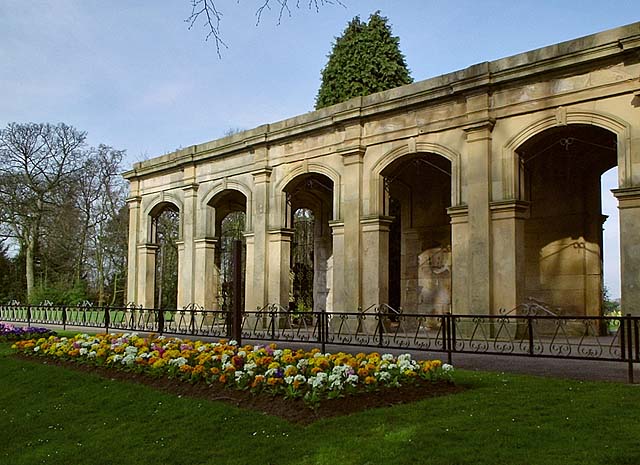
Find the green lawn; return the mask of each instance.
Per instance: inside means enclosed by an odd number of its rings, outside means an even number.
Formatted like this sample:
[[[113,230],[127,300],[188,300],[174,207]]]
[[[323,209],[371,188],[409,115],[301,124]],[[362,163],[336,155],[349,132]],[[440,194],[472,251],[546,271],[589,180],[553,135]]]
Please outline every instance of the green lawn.
[[[5,464],[175,464],[578,464],[639,464],[640,457],[640,387],[611,383],[556,380],[492,373],[456,372],[457,381],[470,389],[460,394],[425,400],[414,404],[373,410],[350,416],[321,421],[305,427],[224,404],[163,394],[145,386],[111,380],[37,362],[21,361],[8,357],[10,344],[0,344],[0,463]]]

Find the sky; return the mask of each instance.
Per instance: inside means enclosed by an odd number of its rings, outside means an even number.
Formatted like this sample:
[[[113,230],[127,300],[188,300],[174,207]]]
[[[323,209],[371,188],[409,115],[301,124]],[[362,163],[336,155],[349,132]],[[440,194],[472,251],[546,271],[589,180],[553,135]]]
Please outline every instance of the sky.
[[[637,0],[440,1],[422,0],[341,0],[342,4],[324,5],[317,11],[304,0],[279,22],[277,8],[265,12],[257,25],[256,10],[265,0],[216,0],[223,15],[220,31],[228,48],[221,48],[220,58],[201,21],[190,30],[186,21],[191,12],[191,0],[30,0],[0,0],[0,128],[11,122],[64,122],[87,132],[89,145],[105,144],[128,151],[124,169],[129,169],[132,163],[221,137],[229,130],[248,129],[312,111],[323,68],[335,37],[341,34],[349,20],[358,14],[363,20],[377,10],[388,17],[414,79],[418,81],[488,61],[616,27],[640,20],[640,5]],[[610,216],[605,225],[605,281],[612,297],[619,297],[617,209],[609,190],[617,184],[615,172],[604,175],[603,213]]]

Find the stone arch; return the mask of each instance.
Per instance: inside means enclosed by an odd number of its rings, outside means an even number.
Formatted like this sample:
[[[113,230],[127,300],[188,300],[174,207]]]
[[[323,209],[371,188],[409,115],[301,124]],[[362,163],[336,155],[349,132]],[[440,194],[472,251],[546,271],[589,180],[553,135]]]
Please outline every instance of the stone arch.
[[[298,177],[305,174],[317,173],[325,176],[331,180],[333,184],[333,197],[332,201],[333,213],[333,220],[337,220],[341,218],[341,193],[341,174],[334,169],[324,164],[309,162],[305,160],[292,169],[280,180],[275,184],[275,195],[281,199],[279,203],[280,210],[278,216],[282,225],[286,225],[286,200],[285,189]]]
[[[610,131],[617,135],[617,158],[619,187],[625,187],[631,185],[632,173],[632,167],[630,151],[630,125],[622,119],[616,116],[602,112],[578,110],[568,110],[560,106],[554,114],[542,118],[527,126],[507,141],[503,148],[502,186],[503,186],[503,199],[519,199],[521,195],[519,156],[515,151],[527,141],[546,130],[556,127],[577,124],[597,126]]]
[[[175,193],[163,191],[152,198],[144,209],[143,212],[143,220],[146,233],[146,242],[151,243],[154,241],[153,218],[155,216],[168,206],[177,209],[180,214],[179,217],[179,240],[182,240],[183,230],[183,205],[182,201]]]
[[[508,178],[504,188],[513,200],[525,200],[527,212],[522,223],[523,235],[517,247],[523,260],[522,277],[522,297],[537,299],[567,315],[599,316],[602,312],[603,260],[603,230],[606,217],[602,215],[601,175],[614,166],[624,167],[627,142],[624,137],[627,130],[625,123],[610,115],[580,111],[572,112],[559,108],[555,113],[539,119],[526,127],[507,142],[504,163],[514,163],[504,174]]]
[[[373,165],[372,172],[372,189],[371,189],[373,204],[376,211],[381,214],[386,214],[384,211],[384,178],[381,173],[390,165],[397,160],[407,155],[411,155],[419,153],[432,153],[442,157],[450,161],[451,165],[451,206],[461,205],[460,154],[453,150],[440,144],[428,142],[416,142],[413,138],[406,144],[391,150],[386,153]]]
[[[245,228],[247,232],[252,231],[252,195],[253,191],[248,185],[238,180],[223,179],[209,187],[201,197],[200,204],[200,210],[202,214],[206,235],[211,235],[213,226],[211,216],[208,212],[209,205],[215,197],[226,191],[236,191],[244,195],[246,199],[246,221]]]

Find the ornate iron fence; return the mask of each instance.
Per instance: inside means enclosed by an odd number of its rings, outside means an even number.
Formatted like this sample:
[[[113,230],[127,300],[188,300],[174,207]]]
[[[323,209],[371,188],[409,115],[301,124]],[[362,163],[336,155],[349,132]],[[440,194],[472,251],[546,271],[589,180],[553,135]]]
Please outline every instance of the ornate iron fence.
[[[245,311],[235,317],[231,311],[212,311],[193,305],[174,311],[143,308],[132,304],[125,307],[95,307],[87,303],[77,306],[61,306],[48,303],[40,305],[22,305],[16,302],[0,306],[0,321],[15,322],[29,325],[36,324],[94,328],[106,330],[150,332],[172,335],[244,339],[290,343],[295,342],[317,344],[324,352],[327,344],[342,346],[358,346],[383,349],[419,350],[446,353],[450,362],[454,353],[480,354],[622,362],[627,364],[629,380],[633,383],[633,363],[640,363],[640,317],[630,315],[617,317],[561,316],[545,314],[501,314],[497,315],[449,314],[410,314],[399,312],[384,304],[356,312],[296,312],[274,304],[252,311]]]

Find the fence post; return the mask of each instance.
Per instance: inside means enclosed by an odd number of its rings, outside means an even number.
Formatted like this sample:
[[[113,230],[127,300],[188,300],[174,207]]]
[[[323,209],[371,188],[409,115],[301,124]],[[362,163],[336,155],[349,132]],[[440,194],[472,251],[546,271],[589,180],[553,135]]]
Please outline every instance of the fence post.
[[[323,311],[318,313],[318,334],[319,340],[321,347],[322,353],[326,353],[326,334],[325,329],[326,313],[327,312]]]
[[[27,307],[27,324],[29,328],[31,325],[31,307],[29,304]]]
[[[164,310],[162,309],[158,309],[158,319],[157,317],[158,325],[158,331],[160,335],[162,335],[164,331]]]
[[[452,316],[450,311],[446,315],[446,325],[447,358],[447,363],[452,366],[452,357],[453,341],[455,338],[454,330],[455,332],[455,325],[452,324]]]
[[[633,337],[632,324],[631,315],[627,314],[625,318],[623,323],[626,327],[626,346],[627,352],[628,374],[628,381],[631,385],[634,383],[633,362],[633,348],[634,344]]]
[[[233,281],[233,304],[232,308],[233,314],[232,318],[233,338],[238,344],[240,347],[242,336],[242,308],[241,304],[242,300],[242,240],[233,240],[233,259],[232,263]]]
[[[379,338],[378,345],[379,347],[383,347],[383,335],[384,329],[383,318],[383,314],[381,310],[381,306],[379,306],[377,310],[378,326],[378,333]]]
[[[63,330],[66,330],[67,314],[67,308],[68,307],[64,306],[62,308],[62,314]]]
[[[277,306],[274,304],[270,306],[270,314],[271,336],[271,341],[275,340],[276,326],[276,324]]]
[[[532,356],[534,355],[533,346],[533,335],[532,322],[532,318],[530,315],[526,316],[527,320],[528,331],[529,347],[529,355]]]
[[[110,311],[109,313],[110,308],[107,306],[108,307],[104,307],[104,317],[105,329],[105,333],[107,333],[107,335],[109,331],[110,319]]]

